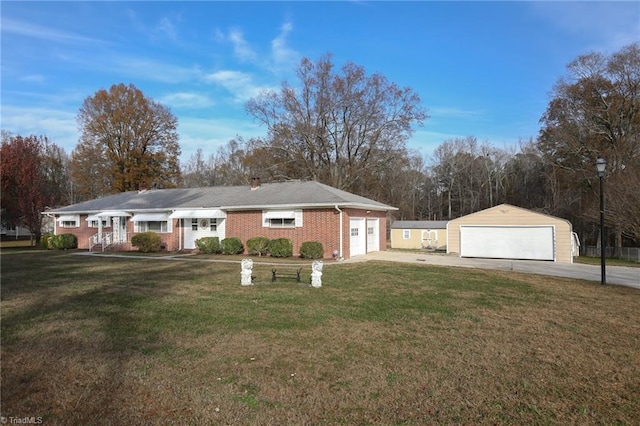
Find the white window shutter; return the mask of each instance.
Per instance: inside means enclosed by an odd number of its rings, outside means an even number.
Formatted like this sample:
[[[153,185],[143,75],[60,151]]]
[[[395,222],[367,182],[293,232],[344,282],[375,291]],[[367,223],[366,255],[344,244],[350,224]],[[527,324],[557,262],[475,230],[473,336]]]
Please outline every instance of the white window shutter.
[[[265,227],[269,227],[269,221],[267,215],[267,213],[264,209],[262,212],[262,226]]]
[[[295,227],[303,227],[303,210],[295,210]]]

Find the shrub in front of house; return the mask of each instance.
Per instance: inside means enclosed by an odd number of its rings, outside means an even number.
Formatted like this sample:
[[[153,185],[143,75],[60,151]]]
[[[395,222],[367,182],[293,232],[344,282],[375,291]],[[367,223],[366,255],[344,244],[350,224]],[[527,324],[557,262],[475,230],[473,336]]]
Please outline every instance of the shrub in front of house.
[[[77,236],[68,233],[66,234],[55,235],[48,238],[47,247],[61,250],[72,249],[77,248]]]
[[[248,239],[246,243],[247,249],[249,255],[253,255],[262,256],[268,254],[270,241],[267,237],[255,237]]]
[[[222,240],[221,242],[222,254],[232,255],[239,254],[243,253],[244,249],[243,245],[240,239],[236,237],[230,237]]]
[[[291,257],[293,253],[293,246],[291,240],[286,238],[280,238],[278,239],[274,239],[270,241],[269,246],[269,251],[272,257]]]
[[[222,250],[220,242],[219,237],[203,237],[195,241],[197,247],[200,252],[204,254],[218,254],[222,252]]]
[[[301,243],[300,253],[300,257],[307,259],[322,259],[324,256],[324,252],[323,248],[322,243],[315,241],[309,241]]]
[[[162,243],[161,237],[158,233],[152,232],[144,232],[133,235],[131,239],[131,243],[133,246],[138,248],[140,252],[147,253],[152,252],[156,252],[160,251]]]
[[[52,234],[46,233],[48,234],[42,234],[40,242],[40,246],[42,250],[53,249],[53,244],[52,246],[51,240],[53,236],[53,234]]]

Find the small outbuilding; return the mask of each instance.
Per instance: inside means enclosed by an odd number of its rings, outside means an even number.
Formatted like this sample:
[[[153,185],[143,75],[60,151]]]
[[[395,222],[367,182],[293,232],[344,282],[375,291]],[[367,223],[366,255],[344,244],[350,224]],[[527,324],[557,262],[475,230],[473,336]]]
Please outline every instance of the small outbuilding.
[[[573,263],[573,255],[577,255],[577,246],[571,223],[567,220],[507,204],[502,204],[449,221],[447,225],[447,253],[457,254],[461,257],[536,260],[552,261],[562,263]]]
[[[394,221],[391,225],[390,242],[391,240],[391,248],[404,249],[445,250],[447,242],[446,229],[447,221],[404,221]]]

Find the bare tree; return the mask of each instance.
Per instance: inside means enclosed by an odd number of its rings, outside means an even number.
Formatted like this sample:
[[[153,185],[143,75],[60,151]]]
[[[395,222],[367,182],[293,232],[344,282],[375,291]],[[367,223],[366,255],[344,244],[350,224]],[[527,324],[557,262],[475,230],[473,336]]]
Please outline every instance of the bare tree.
[[[399,158],[406,159],[406,142],[413,131],[412,126],[423,122],[428,117],[420,104],[420,97],[411,88],[401,88],[390,82],[381,74],[366,75],[364,68],[351,62],[346,64],[336,73],[330,55],[326,54],[315,63],[305,57],[298,68],[299,88],[284,82],[279,93],[268,92],[248,101],[246,108],[249,113],[268,127],[268,135],[256,149],[260,149],[272,162],[272,174],[295,178],[315,179],[335,187],[366,195],[368,191],[380,184],[377,171]]]
[[[571,200],[570,208],[584,219],[595,221],[598,216],[598,180],[594,167],[595,159],[601,155],[607,160],[606,190],[608,203],[606,217],[608,225],[616,231],[616,247],[620,245],[623,234],[638,240],[640,236],[636,231],[640,224],[640,205],[637,201],[637,181],[633,184],[640,171],[640,44],[634,43],[607,57],[599,53],[593,53],[579,57],[568,65],[569,78],[559,80],[553,91],[553,98],[541,120],[543,125],[539,139],[539,148],[553,166],[562,199]]]

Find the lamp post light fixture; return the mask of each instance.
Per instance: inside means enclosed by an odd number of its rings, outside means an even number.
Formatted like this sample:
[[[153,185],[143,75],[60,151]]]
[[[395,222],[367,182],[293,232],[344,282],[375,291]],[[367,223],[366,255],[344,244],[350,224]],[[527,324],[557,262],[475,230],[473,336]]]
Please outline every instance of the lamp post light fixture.
[[[606,160],[600,156],[599,156],[595,163],[600,183],[600,227],[601,249],[601,285],[605,285],[606,283],[605,249],[606,245],[605,241],[604,218],[604,192],[603,181],[605,174],[606,164]]]

